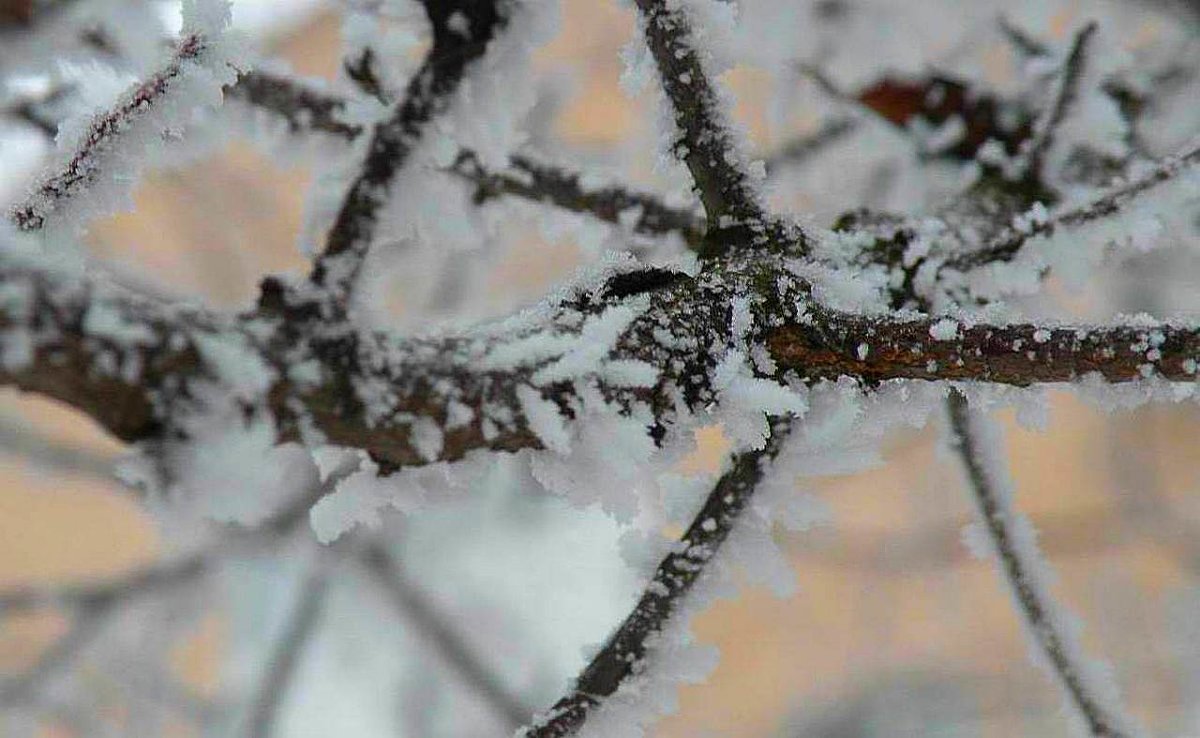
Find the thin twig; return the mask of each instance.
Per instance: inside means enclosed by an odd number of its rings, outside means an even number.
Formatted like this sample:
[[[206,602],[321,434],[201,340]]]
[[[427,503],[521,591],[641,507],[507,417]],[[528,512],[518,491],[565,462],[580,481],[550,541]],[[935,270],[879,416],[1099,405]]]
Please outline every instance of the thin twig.
[[[246,737],[251,738],[270,738],[279,712],[294,676],[304,650],[314,634],[325,601],[330,580],[329,562],[319,560],[311,564],[292,610],[279,635],[272,645],[255,695],[249,704]]]
[[[394,181],[430,122],[444,111],[470,65],[483,56],[491,41],[506,21],[497,1],[486,0],[451,2],[425,0],[424,5],[433,29],[433,43],[423,64],[409,83],[404,96],[389,117],[374,126],[361,172],[350,187],[310,276],[311,282],[325,291],[332,298],[331,307],[336,313],[346,311],[346,302],[374,237],[380,210],[385,204]],[[459,17],[465,22],[466,32],[460,33]]]
[[[661,85],[671,105],[677,132],[671,152],[688,167],[709,225],[704,253],[714,255],[741,250],[775,249],[803,253],[809,249],[809,237],[796,226],[786,227],[768,214],[754,185],[748,164],[744,159],[700,54],[693,42],[690,19],[683,7],[660,0],[637,0],[646,43],[656,63]]]
[[[998,565],[1018,605],[1029,635],[1046,659],[1071,704],[1079,713],[1091,734],[1097,738],[1125,738],[1139,734],[1123,707],[1113,698],[1102,699],[1104,688],[1095,683],[1096,677],[1082,658],[1082,650],[1074,634],[1064,628],[1061,610],[1050,594],[1040,573],[1045,567],[1026,519],[1013,507],[1011,481],[1002,476],[997,450],[988,446],[988,440],[997,430],[985,427],[986,419],[971,411],[964,395],[952,389],[947,405],[954,446],[962,458],[983,525],[995,550]]]
[[[678,610],[679,605],[717,554],[749,502],[770,463],[781,449],[789,431],[788,421],[776,418],[771,421],[772,430],[764,448],[740,453],[733,457],[731,468],[718,481],[677,545],[661,562],[634,608],[578,677],[571,691],[545,713],[538,716],[524,734],[525,738],[558,738],[576,733],[592,711],[642,668],[652,638],[661,632]]]
[[[363,551],[361,559],[365,568],[388,596],[405,622],[412,627],[421,641],[431,646],[450,668],[457,672],[467,683],[507,724],[502,730],[507,733],[525,723],[533,711],[516,695],[509,692],[503,685],[503,680],[491,670],[467,644],[463,636],[453,630],[452,621],[444,614],[437,612],[426,596],[408,577],[400,564],[383,543],[375,543]]]
[[[31,196],[11,210],[10,218],[19,229],[26,231],[40,230],[45,224],[48,217],[100,176],[98,159],[129,126],[132,121],[146,116],[169,90],[174,82],[183,72],[185,63],[199,58],[208,47],[201,35],[189,34],[181,40],[168,64],[132,90],[115,106],[94,119],[87,134],[62,168],[53,172],[33,187]]]
[[[833,119],[822,123],[818,129],[810,134],[796,138],[784,144],[767,158],[765,162],[767,172],[772,173],[783,167],[792,167],[805,163],[815,155],[854,132],[859,126],[854,119],[846,117]]]
[[[1053,144],[1058,130],[1070,111],[1080,93],[1079,87],[1083,80],[1087,58],[1088,46],[1098,27],[1095,22],[1089,22],[1075,34],[1071,47],[1061,69],[1053,97],[1043,114],[1035,124],[1033,134],[1024,152],[1024,159],[1027,174],[1041,180],[1045,155]]]
[[[1132,180],[1114,187],[1104,194],[1089,202],[1054,214],[1043,220],[1028,219],[1020,228],[1007,227],[984,247],[953,260],[950,265],[958,269],[967,269],[993,263],[1013,260],[1027,241],[1036,237],[1049,237],[1060,229],[1078,227],[1114,215],[1136,198],[1177,177],[1193,166],[1200,164],[1200,141],[1196,141],[1177,154],[1161,159],[1149,170]]]

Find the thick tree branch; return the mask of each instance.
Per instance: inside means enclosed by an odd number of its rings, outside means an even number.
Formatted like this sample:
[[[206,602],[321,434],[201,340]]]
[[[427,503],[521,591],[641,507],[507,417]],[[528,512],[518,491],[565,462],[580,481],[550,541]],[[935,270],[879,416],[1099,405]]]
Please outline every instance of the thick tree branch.
[[[1010,481],[999,476],[995,450],[986,446],[988,433],[979,426],[985,421],[970,410],[966,398],[954,389],[947,401],[953,444],[961,456],[985,531],[995,551],[997,563],[1011,590],[1026,624],[1029,636],[1044,656],[1071,704],[1077,711],[1091,734],[1097,738],[1126,738],[1140,733],[1132,727],[1133,722],[1118,701],[1101,697],[1103,688],[1093,683],[1096,677],[1082,658],[1082,649],[1073,634],[1065,630],[1059,608],[1048,591],[1040,573],[1044,568],[1026,519],[1016,510],[1011,498]]]
[[[132,298],[81,280],[17,266],[0,271],[0,287],[16,298],[0,305],[0,337],[9,361],[0,370],[0,382],[52,397],[83,410],[123,440],[165,439],[186,431],[188,417],[202,416],[212,389],[235,396],[239,380],[220,359],[230,351],[273,371],[262,394],[241,399],[248,417],[271,417],[281,441],[306,441],[306,429],[320,431],[319,442],[365,449],[384,466],[421,465],[435,460],[452,461],[477,448],[510,451],[544,445],[527,415],[532,403],[543,402],[565,424],[589,407],[584,397],[596,389],[611,411],[651,413],[650,433],[660,439],[682,414],[721,400],[714,370],[741,341],[764,345],[775,366],[772,372],[755,371],[761,378],[809,381],[847,376],[869,383],[891,379],[972,380],[1017,385],[1077,381],[1092,373],[1111,383],[1155,377],[1193,383],[1200,354],[1200,329],[1170,324],[1113,327],[963,324],[926,317],[857,316],[823,308],[809,298],[805,283],[791,276],[785,262],[768,257],[728,265],[695,278],[666,270],[619,273],[592,287],[581,287],[546,305],[537,319],[455,334],[405,339],[377,335],[316,330],[304,319],[293,320],[285,297],[233,323]],[[746,334],[736,336],[731,315],[744,300],[754,308]],[[604,325],[617,327],[605,354],[586,337]]]
[[[731,467],[718,481],[673,551],[662,560],[635,607],[579,676],[571,691],[545,713],[538,716],[524,734],[528,738],[558,738],[576,733],[592,711],[616,692],[623,682],[643,671],[651,639],[660,633],[678,611],[681,600],[688,594],[717,554],[749,502],[769,465],[782,448],[789,431],[789,420],[776,418],[771,421],[772,431],[762,449],[743,452],[733,457]]]
[[[698,247],[704,235],[704,220],[686,209],[669,207],[657,196],[619,185],[594,188],[584,185],[580,174],[562,166],[543,163],[524,155],[514,155],[509,162],[510,171],[499,172],[486,169],[472,151],[463,150],[448,170],[475,185],[477,202],[508,196],[549,204],[571,211],[587,214],[608,223],[627,226],[640,235],[657,236],[678,233],[690,247]],[[317,90],[286,77],[259,72],[244,74],[237,84],[227,89],[231,97],[280,116],[294,135],[313,131],[352,140],[362,133],[361,127],[344,119],[346,100],[333,94]]]

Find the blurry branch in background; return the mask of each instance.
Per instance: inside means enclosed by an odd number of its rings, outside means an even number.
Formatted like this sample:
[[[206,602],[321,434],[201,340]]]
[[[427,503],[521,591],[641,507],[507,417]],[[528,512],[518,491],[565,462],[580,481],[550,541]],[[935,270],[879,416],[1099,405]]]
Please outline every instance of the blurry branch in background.
[[[986,536],[994,549],[997,565],[1006,579],[1026,626],[1025,630],[1044,656],[1054,677],[1092,735],[1098,738],[1128,738],[1142,734],[1135,722],[1092,664],[1085,659],[1077,634],[1071,631],[1065,615],[1049,593],[1045,563],[1037,550],[1036,535],[1026,518],[1014,508],[1011,485],[1003,466],[1007,461],[998,451],[999,431],[992,422],[969,409],[966,398],[956,390],[952,390],[947,402],[953,445],[962,458]]]
[[[335,554],[319,550],[315,555],[316,561],[311,562],[297,593],[292,609],[284,623],[280,633],[269,647],[266,660],[255,692],[248,705],[245,738],[269,738],[273,735],[276,718],[287,696],[287,692],[307,645],[315,633],[330,583],[331,562],[325,560]]]
[[[1071,47],[1059,73],[1051,102],[1034,125],[1032,135],[1023,152],[1026,174],[1042,179],[1046,154],[1054,142],[1056,134],[1080,95],[1079,87],[1083,80],[1088,53],[1088,46],[1097,29],[1097,23],[1089,22],[1075,34]]]
[[[368,543],[359,557],[364,568],[376,584],[387,596],[403,626],[410,627],[418,633],[423,645],[428,647],[454,672],[461,678],[465,685],[486,702],[493,711],[505,724],[500,730],[507,734],[527,721],[533,710],[520,697],[506,689],[503,680],[482,661],[481,656],[472,650],[464,636],[454,631],[453,620],[437,610],[434,604],[406,574],[401,564],[382,541]]]

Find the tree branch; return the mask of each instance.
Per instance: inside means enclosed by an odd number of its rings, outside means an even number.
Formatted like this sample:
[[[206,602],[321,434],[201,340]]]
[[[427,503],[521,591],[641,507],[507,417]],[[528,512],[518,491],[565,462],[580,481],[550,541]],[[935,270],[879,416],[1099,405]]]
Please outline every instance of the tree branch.
[[[591,215],[599,220],[620,226],[627,225],[635,232],[647,236],[661,236],[678,233],[689,247],[698,248],[703,238],[705,229],[704,221],[689,210],[669,207],[656,196],[621,186],[590,188],[581,185],[580,174],[557,166],[540,163],[527,156],[514,155],[509,162],[512,172],[491,172],[485,169],[473,152],[463,151],[449,170],[476,185],[475,200],[480,203],[501,195],[513,196],[537,202],[549,203],[566,210]]]
[[[1108,690],[1096,683],[1098,677],[1083,659],[1081,646],[1074,634],[1064,628],[1061,610],[1051,596],[1041,573],[1046,567],[1039,554],[1033,533],[1026,518],[1014,508],[1010,483],[1004,476],[996,450],[986,446],[988,436],[996,436],[997,430],[983,427],[985,419],[970,411],[966,398],[954,389],[946,402],[954,444],[963,461],[982,522],[996,555],[997,563],[1013,594],[1026,625],[1028,634],[1049,663],[1049,669],[1063,689],[1069,702],[1078,712],[1092,735],[1098,738],[1123,738],[1140,734],[1120,702],[1111,696],[1102,696]]]
[[[1079,87],[1082,82],[1087,61],[1087,48],[1098,27],[1095,22],[1089,22],[1075,34],[1071,48],[1063,64],[1051,103],[1035,124],[1033,134],[1024,153],[1024,158],[1027,175],[1041,180],[1045,155],[1053,144],[1056,133],[1065,119],[1079,94]]]
[[[167,65],[130,91],[113,108],[94,118],[86,135],[60,170],[54,171],[32,188],[31,195],[11,210],[10,218],[19,229],[29,231],[40,230],[52,215],[96,180],[101,173],[101,158],[136,120],[147,117],[183,74],[186,63],[198,60],[208,48],[206,40],[197,33],[182,37]]]
[[[385,204],[392,184],[429,123],[447,108],[469,65],[483,56],[489,44],[506,21],[498,0],[458,0],[451,2],[423,1],[433,30],[433,43],[423,64],[409,83],[404,96],[388,118],[375,125],[361,172],[348,191],[327,239],[325,248],[316,261],[310,279],[331,296],[334,311],[344,311],[346,299],[356,279],[374,235],[380,208]],[[467,31],[462,32],[459,23],[450,21],[452,17],[465,19]]]
[[[453,631],[450,619],[435,610],[427,599],[408,578],[401,565],[382,543],[376,543],[367,547],[361,556],[362,563],[396,607],[402,619],[414,628],[422,642],[431,646],[450,668],[458,673],[469,686],[487,702],[498,716],[508,723],[503,729],[507,733],[523,724],[532,712],[520,698],[506,690],[501,679],[472,652],[461,635]]]
[[[679,605],[717,554],[749,502],[770,463],[780,451],[789,432],[787,419],[773,418],[771,422],[772,431],[763,448],[734,455],[730,469],[718,481],[673,551],[662,560],[635,607],[578,677],[572,690],[545,713],[538,716],[524,734],[525,738],[558,738],[576,733],[594,709],[615,693],[623,683],[643,670],[651,639],[662,631],[677,612]]]
[[[796,226],[788,227],[767,214],[753,183],[750,170],[730,129],[720,101],[692,38],[691,23],[683,9],[675,4],[669,7],[664,0],[637,0],[647,45],[656,63],[662,87],[672,107],[677,134],[672,150],[674,155],[687,166],[704,209],[708,224],[708,236],[704,251],[711,255],[743,250],[765,248],[803,253],[809,249],[809,237]]]
[[[326,597],[330,579],[328,562],[319,561],[312,563],[301,587],[292,610],[280,634],[271,646],[266,665],[256,693],[250,704],[246,733],[247,738],[270,738],[278,712],[283,703],[304,649],[313,636]]]
[[[964,270],[996,262],[1011,261],[1020,251],[1022,246],[1032,238],[1053,236],[1058,230],[1082,226],[1116,214],[1132,201],[1155,188],[1176,178],[1190,168],[1200,163],[1200,141],[1196,141],[1175,155],[1163,158],[1147,171],[1126,183],[1115,186],[1106,193],[1088,203],[1059,212],[1044,220],[1031,220],[1018,228],[1010,226],[994,237],[984,248],[964,254],[949,263],[955,268]]]

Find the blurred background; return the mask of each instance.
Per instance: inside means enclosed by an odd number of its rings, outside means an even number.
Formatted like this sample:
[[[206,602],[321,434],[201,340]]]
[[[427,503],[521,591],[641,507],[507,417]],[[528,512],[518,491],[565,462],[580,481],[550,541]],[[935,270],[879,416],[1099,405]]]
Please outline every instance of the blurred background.
[[[1017,616],[991,562],[973,559],[960,536],[973,511],[957,465],[941,448],[939,418],[926,429],[889,437],[884,468],[803,482],[833,513],[829,526],[775,536],[792,564],[799,594],[785,600],[752,585],[695,619],[696,640],[717,646],[721,659],[706,683],[680,687],[678,711],[652,728],[654,736],[1067,736],[1059,693],[1030,659]],[[429,609],[397,607],[389,590],[352,568],[338,567],[274,726],[273,736],[467,736],[508,734],[503,700],[534,710],[552,702],[635,598],[641,578],[621,560],[621,530],[597,510],[577,510],[539,489],[518,460],[501,460],[459,506],[384,520],[409,595]],[[917,212],[954,189],[964,164],[924,157],[909,135],[828,94],[796,67],[816,64],[843,89],[861,89],[883,75],[949,71],[1003,93],[1018,89],[1027,59],[1002,26],[1009,23],[1058,52],[1087,19],[1101,20],[1107,52],[1147,72],[1146,84],[1163,92],[1142,124],[1148,152],[1167,153],[1200,131],[1200,7],[1152,0],[1011,2],[741,2],[746,27],[730,46],[736,63],[722,76],[736,96],[736,115],[761,155],[770,157],[845,117],[856,130],[771,169],[772,203],[822,225],[854,206]],[[1082,620],[1088,653],[1108,660],[1131,707],[1158,736],[1200,734],[1200,413],[1192,403],[1110,412],[1053,391],[1039,420],[1002,412],[1020,508],[1031,516],[1058,578],[1054,593]],[[100,632],[30,689],[11,690],[1,705],[0,736],[234,735],[278,634],[297,605],[311,546],[294,543],[232,554],[207,576],[139,598],[106,620]],[[97,222],[87,235],[88,252],[115,272],[164,292],[235,310],[251,305],[264,274],[307,272],[304,244],[314,226],[303,214],[330,170],[305,147],[260,126],[148,174],[135,190],[133,210]],[[0,588],[101,580],[165,560],[198,538],[145,507],[111,472],[126,450],[76,412],[7,390],[0,391]],[[528,143],[541,153],[690,202],[681,172],[661,162],[655,96],[625,73],[634,15],[626,3],[564,0],[559,29],[536,54]],[[463,248],[429,270],[471,270],[470,296],[448,305],[429,293],[427,272],[385,277],[395,327],[502,314],[528,303],[606,249],[628,247],[630,237],[520,203],[496,206],[488,243]],[[1055,282],[1028,312],[1094,318],[1141,311],[1200,319],[1196,209],[1189,230],[1173,230],[1163,247],[1076,292]],[[381,2],[235,3],[236,20],[261,54],[343,91],[346,16],[388,21]],[[3,620],[0,638],[0,689],[41,663],[71,627],[71,613],[52,608]],[[10,115],[0,125],[0,198],[14,200],[52,146],[31,121]],[[429,619],[446,624],[506,696],[497,700],[431,637]],[[720,429],[710,429],[683,471],[710,475],[720,463]],[[98,17],[134,6],[174,23],[171,4],[107,1],[94,3]],[[9,1],[0,48],[22,33],[23,16],[42,5]],[[1153,77],[1173,63],[1176,77]],[[83,64],[63,51],[60,65]]]

